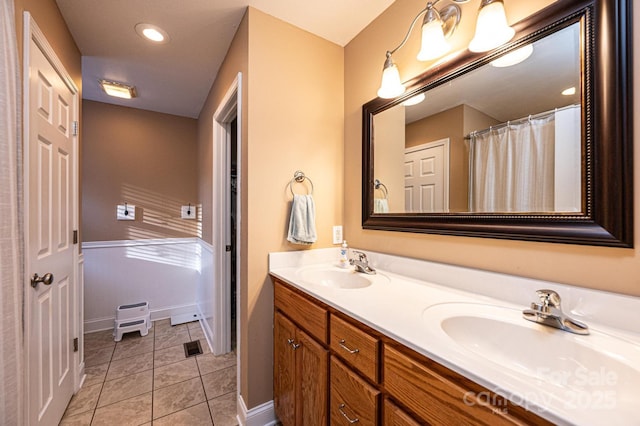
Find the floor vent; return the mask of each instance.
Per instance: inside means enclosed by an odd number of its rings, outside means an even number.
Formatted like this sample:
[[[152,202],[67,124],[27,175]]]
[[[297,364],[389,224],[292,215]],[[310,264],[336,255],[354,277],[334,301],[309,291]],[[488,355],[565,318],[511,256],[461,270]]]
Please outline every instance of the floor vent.
[[[189,357],[202,354],[202,350],[199,339],[195,341],[193,341],[185,343],[184,344],[185,357]]]

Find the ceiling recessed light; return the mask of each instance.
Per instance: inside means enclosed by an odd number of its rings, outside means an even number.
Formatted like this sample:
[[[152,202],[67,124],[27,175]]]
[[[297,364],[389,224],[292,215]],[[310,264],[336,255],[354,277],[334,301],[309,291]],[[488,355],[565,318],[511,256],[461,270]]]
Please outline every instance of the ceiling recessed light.
[[[168,33],[161,28],[157,26],[145,23],[139,23],[135,25],[135,29],[138,35],[139,35],[145,39],[158,44],[164,44],[169,42],[170,40]]]
[[[112,81],[102,79],[98,81],[102,88],[107,95],[124,99],[128,99],[135,98],[137,94],[134,86]]]
[[[561,94],[566,96],[570,96],[575,94],[576,93],[576,89],[575,87],[571,87],[562,91]]]

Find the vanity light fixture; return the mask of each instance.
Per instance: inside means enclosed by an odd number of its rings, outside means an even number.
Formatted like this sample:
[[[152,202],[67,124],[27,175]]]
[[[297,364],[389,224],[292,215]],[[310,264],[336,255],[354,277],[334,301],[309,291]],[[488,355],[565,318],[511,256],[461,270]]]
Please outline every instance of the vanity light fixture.
[[[477,19],[475,34],[469,45],[469,50],[473,52],[483,52],[491,50],[511,40],[515,34],[515,30],[508,25],[504,7],[503,0],[482,0],[480,6]]]
[[[108,80],[100,79],[99,83],[101,87],[107,95],[124,99],[131,99],[137,97],[135,86]]]
[[[386,52],[386,59],[384,63],[381,85],[377,93],[380,98],[394,98],[404,93],[405,88],[401,81],[398,68],[391,56],[405,45],[419,17],[425,14],[422,25],[422,45],[416,59],[423,61],[434,59],[442,56],[450,50],[450,46],[446,39],[451,36],[456,29],[461,17],[460,7],[453,3],[438,10],[433,7],[441,0],[429,1],[424,9],[418,13],[411,23],[408,31],[401,43],[394,49]],[[480,7],[477,18],[475,34],[468,47],[471,52],[482,52],[491,50],[511,40],[515,34],[515,30],[508,25],[504,7],[503,0],[481,0]],[[455,3],[466,3],[470,0],[451,0]],[[510,66],[508,65],[493,65],[497,66]],[[520,60],[525,60],[528,55]]]
[[[576,89],[575,87],[571,87],[562,91],[561,94],[565,96],[570,96],[575,95],[576,91]]]
[[[169,42],[170,40],[168,33],[161,28],[157,26],[151,24],[143,23],[139,23],[135,25],[135,30],[138,35],[147,40],[157,44],[164,44]]]
[[[377,93],[380,98],[394,98],[404,93],[405,89],[400,79],[399,71],[392,58],[393,54],[405,45],[418,19],[424,14],[422,26],[422,41],[421,48],[417,56],[418,60],[425,61],[437,58],[448,52],[451,48],[445,39],[451,36],[457,27],[461,17],[461,10],[455,3],[438,10],[433,7],[441,0],[428,1],[425,8],[416,15],[411,24],[407,33],[401,43],[394,49],[386,52],[386,59],[383,68],[383,73],[381,85]],[[457,3],[465,3],[470,0],[451,0]]]
[[[522,62],[528,58],[533,52],[533,44],[528,44],[507,54],[491,62],[490,64],[495,67],[507,67],[515,65]]]

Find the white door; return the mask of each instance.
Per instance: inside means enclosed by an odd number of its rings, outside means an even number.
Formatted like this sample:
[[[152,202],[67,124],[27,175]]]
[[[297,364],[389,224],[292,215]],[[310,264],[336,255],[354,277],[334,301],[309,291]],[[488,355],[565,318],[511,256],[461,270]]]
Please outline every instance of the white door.
[[[30,425],[57,425],[72,395],[74,383],[73,344],[74,258],[73,230],[74,216],[74,172],[76,139],[73,135],[73,123],[77,115],[77,90],[66,82],[71,79],[61,77],[53,63],[58,63],[45,40],[37,40],[30,34],[28,49],[28,83],[25,87],[25,118],[28,128],[25,129],[25,200],[26,272],[28,276],[26,287],[26,332],[29,420]],[[42,282],[33,281],[36,273]]]
[[[439,212],[448,212],[449,205],[449,139],[438,141],[406,149],[405,154],[405,212],[420,212],[424,213]]]

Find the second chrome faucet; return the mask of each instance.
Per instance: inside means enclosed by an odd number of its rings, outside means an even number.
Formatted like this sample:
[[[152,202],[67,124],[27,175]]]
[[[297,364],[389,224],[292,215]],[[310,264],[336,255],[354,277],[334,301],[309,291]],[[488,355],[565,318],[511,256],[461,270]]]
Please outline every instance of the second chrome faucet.
[[[561,305],[561,299],[558,293],[552,290],[543,289],[536,291],[540,302],[531,302],[531,309],[525,309],[523,312],[523,317],[528,320],[546,325],[576,334],[586,335],[590,333],[587,325],[566,315],[562,310]]]

